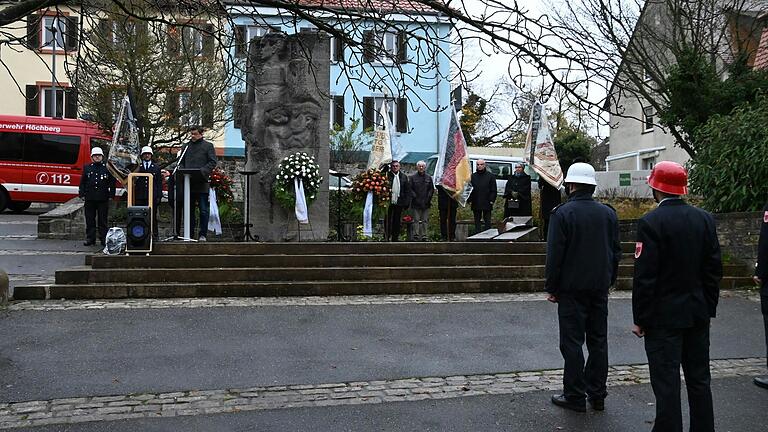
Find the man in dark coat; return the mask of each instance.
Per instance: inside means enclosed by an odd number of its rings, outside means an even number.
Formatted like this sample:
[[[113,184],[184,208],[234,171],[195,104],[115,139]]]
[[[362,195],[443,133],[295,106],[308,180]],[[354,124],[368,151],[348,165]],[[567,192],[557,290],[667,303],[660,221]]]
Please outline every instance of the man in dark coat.
[[[96,244],[97,216],[98,218],[98,238],[103,247],[106,240],[109,202],[115,195],[115,179],[109,171],[103,161],[104,154],[102,148],[94,147],[91,151],[92,164],[85,165],[79,186],[79,197],[85,201],[84,206],[86,226],[86,241],[82,244],[89,246]]]
[[[514,173],[508,177],[505,189],[504,196],[506,199],[504,213],[504,217],[517,216],[532,216],[531,187],[531,177],[524,172],[524,166],[520,163],[516,163]]]
[[[471,177],[471,183],[473,188],[468,199],[471,205],[474,217],[475,227],[475,234],[482,232],[491,228],[491,214],[493,206],[497,196],[497,189],[495,176],[486,169],[486,164],[485,160],[479,159],[476,163],[476,170]],[[482,231],[480,226],[481,217],[484,223]]]
[[[761,302],[761,306],[763,317],[766,342],[766,346],[768,350],[768,204],[763,208],[761,229],[758,244],[758,253],[754,279],[755,283],[760,286]],[[756,377],[754,380],[755,385],[768,389],[768,377]]]
[[[157,212],[162,196],[162,178],[161,171],[158,165],[152,160],[153,156],[153,152],[152,148],[148,146],[144,146],[141,151],[141,164],[140,162],[138,173],[142,173],[151,174],[153,178],[153,195],[152,212],[153,230],[152,234],[154,239],[158,239],[158,229]],[[148,182],[145,178],[141,177],[134,182],[134,204],[140,206],[149,206],[149,193]]]
[[[548,236],[545,276],[545,286],[549,301],[557,303],[561,352],[564,359],[563,394],[552,396],[551,401],[556,405],[579,412],[586,412],[586,399],[595,410],[603,410],[607,392],[606,385],[608,370],[607,324],[608,302],[608,289],[616,282],[621,254],[617,213],[612,208],[597,202],[592,197],[596,185],[594,168],[585,162],[571,165],[565,180],[570,196],[566,203],[552,210]],[[585,365],[582,347],[585,339],[589,356]]]
[[[561,195],[560,190],[551,185],[541,177],[538,179],[538,184],[540,192],[540,210],[543,221],[543,231],[544,240],[547,241],[547,233],[552,209],[558,206],[561,202]]]
[[[200,221],[198,241],[206,241],[207,229],[210,208],[209,197],[209,177],[217,163],[214,147],[211,143],[203,139],[204,129],[198,125],[190,129],[190,141],[183,146],[179,155],[183,155],[179,168],[193,168],[199,170],[200,176],[192,176],[190,186],[190,205],[191,209],[190,222],[190,232],[194,237],[195,227],[195,220],[194,209],[197,205],[200,215]],[[178,237],[182,227],[181,221],[183,212],[184,184],[183,174],[177,172],[175,183],[175,192],[176,234]],[[177,162],[168,167],[176,166]]]
[[[714,432],[714,420],[709,367],[710,321],[716,314],[722,270],[720,248],[714,219],[711,214],[689,205],[680,198],[687,193],[687,173],[680,164],[664,161],[654,167],[647,181],[659,206],[638,221],[632,299],[634,323],[632,331],[639,337],[645,337],[645,348],[648,360],[651,384],[656,398],[656,417],[653,431],[682,431],[680,365],[684,371],[690,414],[690,430],[698,432]]]
[[[456,237],[456,219],[458,208],[458,203],[452,196],[450,192],[446,191],[442,185],[437,185],[438,197],[438,204],[440,224],[441,239],[444,241],[453,241]]]
[[[426,173],[426,161],[417,161],[417,172],[409,177],[410,186],[412,191],[412,199],[410,208],[413,212],[414,222],[417,225],[413,231],[413,241],[427,241],[427,228],[429,217],[429,210],[431,206],[431,202],[434,192],[434,186],[431,176]]]
[[[391,198],[391,202],[387,210],[387,216],[385,220],[385,231],[387,239],[394,242],[398,241],[400,235],[402,211],[410,206],[412,194],[408,177],[406,174],[400,171],[400,164],[398,160],[393,160],[390,165],[390,169],[387,175],[390,184]]]

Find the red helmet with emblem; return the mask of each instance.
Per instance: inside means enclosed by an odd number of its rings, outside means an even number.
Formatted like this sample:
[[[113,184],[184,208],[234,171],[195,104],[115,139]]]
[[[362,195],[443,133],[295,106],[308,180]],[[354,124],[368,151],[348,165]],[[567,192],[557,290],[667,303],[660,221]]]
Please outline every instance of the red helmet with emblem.
[[[654,166],[648,179],[648,183],[650,187],[661,192],[673,195],[684,195],[688,193],[687,183],[688,179],[687,172],[684,167],[677,163],[669,161],[662,161]]]

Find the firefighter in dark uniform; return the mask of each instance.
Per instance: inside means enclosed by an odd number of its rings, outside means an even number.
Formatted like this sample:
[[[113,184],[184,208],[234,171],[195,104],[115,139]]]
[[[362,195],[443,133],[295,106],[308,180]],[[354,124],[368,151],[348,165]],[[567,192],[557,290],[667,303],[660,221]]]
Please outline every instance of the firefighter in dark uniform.
[[[94,147],[91,151],[92,163],[84,167],[79,187],[79,197],[85,201],[84,205],[86,228],[86,240],[83,244],[87,246],[96,244],[96,221],[98,216],[98,239],[104,247],[107,231],[107,222],[109,201],[115,194],[115,180],[103,162],[104,154],[102,148]]]
[[[152,211],[153,229],[152,233],[155,240],[158,240],[158,229],[157,212],[162,196],[162,180],[161,169],[152,161],[153,155],[152,147],[144,146],[141,151],[141,162],[138,172],[152,174],[153,178],[153,204]],[[135,189],[134,194],[134,204],[140,206],[148,206],[149,193],[148,192],[148,181],[144,178],[138,178],[134,184]]]
[[[756,265],[754,280],[757,285],[760,286],[761,302],[761,307],[763,316],[765,332],[766,344],[768,350],[768,203],[763,209],[761,230],[758,245],[758,257]],[[756,377],[754,380],[755,385],[768,389],[768,377]]]
[[[690,432],[714,432],[714,420],[709,367],[710,321],[716,314],[722,270],[720,248],[713,215],[688,204],[680,198],[687,193],[687,171],[677,163],[665,161],[654,167],[647,181],[659,206],[638,221],[633,284],[633,333],[639,337],[645,337],[645,348],[648,359],[651,384],[656,398],[656,417],[653,432],[682,432],[680,365],[684,371],[690,414]]]
[[[552,397],[551,402],[558,406],[580,412],[586,412],[586,400],[596,410],[604,410],[604,400],[607,395],[606,385],[608,370],[607,323],[609,287],[615,283],[621,254],[617,213],[611,208],[592,199],[596,184],[594,167],[585,163],[575,163],[569,168],[565,181],[570,200],[552,210],[548,232],[545,285],[549,300],[558,304],[560,347],[564,360],[563,393]],[[582,348],[585,339],[589,356],[585,364]]]

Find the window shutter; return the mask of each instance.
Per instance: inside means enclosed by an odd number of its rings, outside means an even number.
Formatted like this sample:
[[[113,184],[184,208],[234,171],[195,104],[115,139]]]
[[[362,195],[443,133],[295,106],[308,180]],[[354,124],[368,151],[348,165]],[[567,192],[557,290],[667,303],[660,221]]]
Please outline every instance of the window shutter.
[[[214,46],[213,25],[206,24],[199,30],[202,34],[202,41],[203,55],[207,57],[213,56]]]
[[[168,121],[168,126],[177,126],[179,123],[179,95],[176,91],[166,95],[165,105]]]
[[[235,27],[235,57],[240,57],[238,58],[246,57],[247,53],[247,27],[245,26],[239,25]]]
[[[236,92],[233,96],[233,118],[234,128],[237,129],[241,128],[242,123],[243,107],[244,93],[240,92]]]
[[[345,101],[343,95],[333,96],[334,106],[334,126],[338,125],[339,127],[343,128],[345,125],[345,111],[344,107]]]
[[[78,93],[76,88],[69,87],[65,89],[65,106],[64,117],[73,119],[77,118],[78,102]]]
[[[335,46],[335,51],[333,61],[342,62],[344,61],[344,47],[345,47],[343,39],[341,37],[335,36],[333,42]]]
[[[206,128],[212,128],[214,121],[214,103],[213,98],[207,91],[201,94],[199,103],[201,104],[202,118],[202,126]]]
[[[66,17],[66,24],[65,51],[76,51],[78,46],[79,34],[79,19],[76,17]]]
[[[40,116],[39,107],[39,88],[34,85],[26,85],[26,115],[31,116]]]
[[[363,97],[363,130],[373,129],[375,124],[374,120],[375,118],[375,105],[373,97]]]
[[[27,29],[26,44],[29,49],[39,49],[40,47],[41,16],[37,14],[27,16]]]
[[[399,63],[406,63],[408,60],[408,52],[407,35],[405,31],[399,31],[397,41],[397,59]]]
[[[397,132],[408,133],[408,104],[406,98],[397,98],[397,124],[396,126]]]
[[[363,32],[363,60],[366,62],[373,62],[375,59],[375,55],[377,47],[375,45],[375,35],[373,31],[368,30]]]
[[[146,43],[147,39],[149,36],[149,27],[147,21],[138,21],[134,23],[136,30],[136,43],[140,44],[142,43]]]

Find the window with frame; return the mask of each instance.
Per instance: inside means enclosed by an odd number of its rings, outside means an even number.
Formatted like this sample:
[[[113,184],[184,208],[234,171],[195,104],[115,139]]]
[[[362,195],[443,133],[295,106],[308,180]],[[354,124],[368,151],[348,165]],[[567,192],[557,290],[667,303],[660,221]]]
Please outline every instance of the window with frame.
[[[179,101],[179,110],[182,114],[180,121],[181,125],[190,127],[200,125],[202,117],[202,107],[198,104],[196,107],[192,102],[192,94],[188,91],[178,93]]]
[[[64,86],[57,86],[55,95],[52,86],[26,85],[26,115],[31,116],[39,116],[61,118],[77,118],[78,97],[76,89]]]
[[[238,25],[235,29],[235,35],[236,39],[235,48],[235,57],[246,57],[248,50],[250,41],[255,37],[261,37],[267,34],[270,30],[270,28],[266,26],[248,25],[250,26],[242,25]]]
[[[657,160],[658,159],[654,156],[650,157],[647,157],[642,159],[642,167],[640,167],[644,170],[652,170],[656,164]]]
[[[654,128],[654,110],[652,106],[647,106],[642,109],[643,115],[643,133],[652,132]]]
[[[372,30],[368,30],[363,33],[363,53],[364,61],[369,62],[378,62],[386,64],[399,63],[403,63],[407,61],[407,44],[405,38],[405,32],[401,31],[400,32],[392,31],[376,32]]]
[[[27,47],[31,49],[42,50],[72,51],[77,50],[79,26],[78,27],[79,18],[62,14],[56,15],[48,15],[32,14],[27,17],[27,33],[24,39]]]
[[[514,163],[496,162],[490,162],[486,161],[486,170],[487,170],[494,175],[496,179],[501,180],[506,180],[514,171]]]
[[[386,103],[387,108],[393,128],[398,132],[404,133],[408,132],[408,119],[407,114],[408,112],[407,99],[403,98],[363,97],[363,103],[364,107],[363,114],[363,129],[367,130],[383,126],[383,119],[380,114],[382,104]]]
[[[345,103],[343,95],[333,95],[329,101],[330,106],[329,115],[329,125],[331,130],[337,129],[337,128],[341,129],[345,127],[345,120],[344,122],[345,110],[344,103]]]
[[[23,152],[24,134],[17,132],[0,132],[0,160],[9,161],[19,161],[23,160]]]
[[[42,32],[43,36],[42,43],[43,41],[42,47],[45,48],[57,50],[65,50],[65,44],[66,30],[67,26],[64,17],[54,16],[44,16],[42,20]]]
[[[73,164],[77,162],[80,146],[81,138],[78,136],[54,135],[44,134],[26,134],[24,146],[24,161],[29,162],[55,163],[64,164]]]

